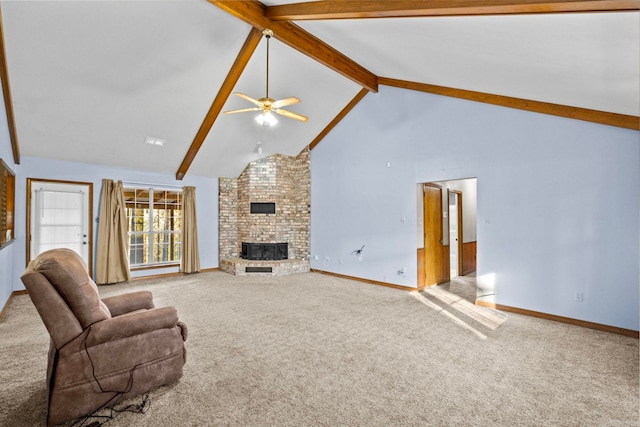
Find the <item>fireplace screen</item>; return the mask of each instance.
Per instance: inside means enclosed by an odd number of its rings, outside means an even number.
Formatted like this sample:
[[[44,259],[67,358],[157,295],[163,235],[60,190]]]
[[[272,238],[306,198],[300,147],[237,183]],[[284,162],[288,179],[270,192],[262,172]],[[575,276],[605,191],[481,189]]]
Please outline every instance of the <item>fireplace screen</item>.
[[[251,260],[281,260],[288,259],[288,243],[250,243],[242,242],[242,249],[241,258]]]

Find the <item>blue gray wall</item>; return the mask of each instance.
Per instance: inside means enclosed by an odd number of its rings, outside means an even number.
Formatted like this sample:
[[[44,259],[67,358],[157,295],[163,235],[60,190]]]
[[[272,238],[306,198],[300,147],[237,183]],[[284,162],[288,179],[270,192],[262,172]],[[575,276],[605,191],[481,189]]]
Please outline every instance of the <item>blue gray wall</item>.
[[[477,177],[477,273],[485,301],[630,329],[638,330],[639,281],[640,153],[639,132],[407,90],[381,86],[379,94],[368,94],[312,152],[311,268],[410,287],[417,286],[416,237],[418,224],[415,189],[417,183]],[[351,254],[365,244],[362,259]],[[583,293],[583,302],[576,301],[575,293]],[[406,276],[397,274],[404,267]]]

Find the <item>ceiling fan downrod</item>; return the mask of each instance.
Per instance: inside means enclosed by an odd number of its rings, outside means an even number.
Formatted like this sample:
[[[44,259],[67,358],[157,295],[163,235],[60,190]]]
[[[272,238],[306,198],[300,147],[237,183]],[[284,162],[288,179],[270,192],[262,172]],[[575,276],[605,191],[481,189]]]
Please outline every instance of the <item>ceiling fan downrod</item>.
[[[269,43],[270,39],[273,35],[273,31],[269,29],[265,29],[264,31],[263,29],[263,34],[265,37],[267,41],[266,54],[266,98],[269,98]]]

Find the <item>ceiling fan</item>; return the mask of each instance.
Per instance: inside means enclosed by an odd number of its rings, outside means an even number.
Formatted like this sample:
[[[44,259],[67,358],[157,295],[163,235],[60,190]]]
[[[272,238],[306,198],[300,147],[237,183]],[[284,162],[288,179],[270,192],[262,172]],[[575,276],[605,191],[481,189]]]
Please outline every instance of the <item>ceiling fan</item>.
[[[281,109],[283,107],[299,103],[301,101],[296,97],[291,97],[279,100],[274,99],[269,97],[269,40],[273,35],[273,31],[269,29],[264,29],[263,34],[267,40],[266,71],[266,96],[262,98],[256,99],[250,97],[242,93],[236,92],[233,94],[256,105],[256,107],[227,111],[223,114],[231,114],[255,111],[262,111],[256,118],[256,121],[263,126],[271,126],[278,123],[272,112],[283,116],[305,122],[309,119],[302,115],[287,110]]]

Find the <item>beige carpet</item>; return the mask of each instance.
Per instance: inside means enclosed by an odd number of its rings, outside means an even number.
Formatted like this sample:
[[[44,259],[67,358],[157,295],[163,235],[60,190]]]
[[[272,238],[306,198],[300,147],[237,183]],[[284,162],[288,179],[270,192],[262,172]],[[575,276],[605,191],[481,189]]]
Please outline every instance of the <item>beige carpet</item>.
[[[146,414],[121,413],[108,426],[453,426],[637,426],[639,413],[638,340],[583,328],[478,307],[448,291],[455,287],[439,287],[418,294],[311,273],[274,278],[236,277],[218,271],[177,278],[152,279],[100,288],[104,296],[140,289],[152,290],[157,306],[174,305],[189,327],[188,358],[181,381],[152,391],[150,408]],[[0,324],[0,426],[41,426],[45,418],[45,373],[48,336],[28,296],[15,297]]]

